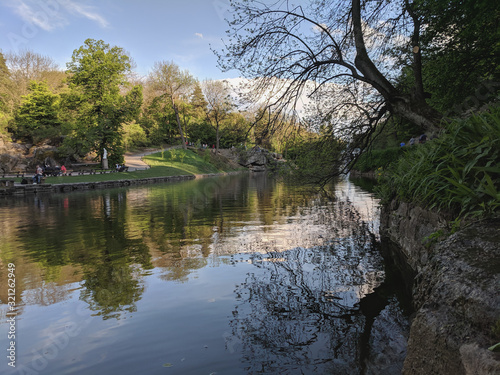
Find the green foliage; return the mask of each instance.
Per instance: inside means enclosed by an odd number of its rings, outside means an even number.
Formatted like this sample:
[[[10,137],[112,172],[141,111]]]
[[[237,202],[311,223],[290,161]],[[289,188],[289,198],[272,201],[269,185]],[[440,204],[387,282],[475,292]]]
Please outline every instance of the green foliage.
[[[403,155],[408,149],[408,147],[396,147],[370,151],[372,150],[367,151],[360,155],[356,163],[352,169],[362,172],[374,171],[380,168],[385,169],[388,165],[396,160]]]
[[[122,163],[124,150],[122,138],[121,125],[137,117],[142,103],[142,87],[136,86],[123,97],[119,91],[126,85],[126,73],[130,71],[130,59],[120,47],[111,47],[100,40],[87,39],[82,47],[74,51],[71,61],[67,65],[70,76],[68,80],[76,103],[76,125],[74,138],[68,141],[73,149],[83,153],[94,152],[101,157],[104,148],[108,149],[109,155],[108,159],[111,164]]]
[[[211,125],[204,122],[193,122],[187,126],[187,132],[189,136],[189,139],[194,140],[199,140],[203,143],[209,144],[210,146],[216,142],[216,131]]]
[[[413,3],[425,26],[422,36],[423,69],[424,81],[427,91],[432,93],[429,103],[439,111],[446,112],[469,97],[474,97],[478,102],[487,101],[497,93],[499,89],[485,90],[479,95],[475,94],[482,81],[495,79],[500,72],[500,9],[496,1],[486,0],[418,0]]]
[[[220,130],[221,134],[220,141],[220,146],[223,148],[232,148],[230,147],[246,143],[248,139],[247,135],[249,128],[249,124],[242,114],[235,112],[231,112],[228,116],[223,123]]]
[[[10,107],[9,103],[11,99],[11,82],[9,70],[8,70],[5,59],[2,53],[0,51],[0,132],[3,132],[3,130],[6,126],[6,120],[8,115],[10,111]]]
[[[490,216],[497,215],[500,209],[500,107],[495,107],[489,112],[474,116],[464,120],[456,120],[448,124],[446,133],[439,138],[418,146],[408,152],[393,165],[383,177],[380,191],[387,200],[395,196],[431,208],[449,211],[461,217],[472,215],[477,216]]]
[[[135,122],[131,122],[123,125],[123,143],[126,150],[138,147],[148,146],[149,144],[144,129],[140,125]]]
[[[38,142],[43,139],[54,139],[61,136],[61,122],[58,117],[59,110],[58,99],[58,95],[53,94],[48,87],[47,82],[40,82],[32,81],[29,85],[29,94],[23,97],[22,103],[16,112],[13,125],[11,127],[16,137],[32,142]]]
[[[173,143],[178,132],[175,114],[171,103],[163,96],[155,97],[147,107],[143,110],[138,122],[144,130],[147,138],[149,140],[149,144]]]
[[[305,141],[295,146],[294,151],[294,157],[288,160],[292,161],[294,168],[290,169],[291,175],[295,180],[299,180],[307,183],[322,184],[338,174],[342,166],[342,151],[345,149],[343,143],[337,139],[329,137],[322,137]]]

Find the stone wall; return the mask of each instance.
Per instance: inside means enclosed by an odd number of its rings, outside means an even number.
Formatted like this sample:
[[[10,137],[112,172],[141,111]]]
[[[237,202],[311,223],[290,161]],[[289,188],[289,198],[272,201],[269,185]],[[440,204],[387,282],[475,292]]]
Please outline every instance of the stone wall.
[[[420,374],[500,374],[500,353],[493,353],[486,349],[500,341],[499,333],[493,333],[493,327],[500,323],[500,220],[472,224],[450,236],[444,236],[434,243],[426,243],[426,238],[437,231],[446,228],[447,218],[427,210],[403,203],[394,202],[383,209],[381,228],[381,233],[399,245],[406,261],[417,273],[413,288],[413,294],[416,313],[412,323],[403,373],[407,375]]]
[[[175,176],[155,177],[140,179],[133,179],[115,180],[95,182],[66,183],[56,184],[21,185],[10,186],[4,188],[0,188],[0,196],[19,196],[43,193],[65,193],[75,191],[80,191],[104,189],[121,187],[159,183],[195,179],[197,176],[191,175],[185,176]],[[197,175],[200,177],[208,177],[212,175]]]

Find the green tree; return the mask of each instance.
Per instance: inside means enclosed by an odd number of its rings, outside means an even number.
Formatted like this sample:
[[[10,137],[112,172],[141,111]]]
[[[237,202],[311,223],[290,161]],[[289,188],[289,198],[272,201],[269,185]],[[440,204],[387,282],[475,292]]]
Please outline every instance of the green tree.
[[[101,159],[104,147],[109,151],[109,159],[112,164],[122,162],[124,153],[121,130],[122,124],[133,119],[138,116],[142,102],[142,86],[135,86],[124,96],[120,92],[129,85],[126,79],[126,74],[130,72],[131,64],[129,56],[120,47],[108,45],[101,40],[86,39],[83,46],[73,52],[72,59],[67,65],[69,76],[68,80],[77,104],[77,126],[76,135],[80,143],[80,150],[84,152],[95,152]]]
[[[2,53],[0,51],[0,133],[4,132],[11,114],[11,103],[12,99],[11,88],[12,84],[11,83],[10,73],[8,68],[6,64],[6,61]]]
[[[205,119],[208,104],[206,100],[201,87],[199,83],[197,82],[194,87],[190,102],[193,108],[194,112],[194,116],[199,119]]]
[[[498,78],[500,74],[500,7],[497,1],[483,0],[464,0],[460,1],[446,0],[417,0],[415,4],[416,11],[426,26],[422,34],[423,60],[423,78],[426,90],[432,94],[429,102],[439,110],[443,112],[453,111],[458,114],[465,109],[469,109],[470,105],[463,109],[459,107],[467,97],[474,97],[476,104],[491,100],[498,92]]]
[[[143,110],[139,122],[146,134],[148,140],[153,144],[158,145],[164,142],[171,143],[173,142],[176,134],[178,133],[175,115],[170,103],[165,97],[159,96],[161,97],[154,97],[148,105]]]
[[[57,138],[61,136],[61,122],[59,119],[59,96],[51,92],[46,82],[40,82],[32,81],[29,85],[29,94],[22,97],[22,102],[15,115],[13,127],[15,137],[37,143],[44,139],[49,139],[53,141]]]
[[[250,125],[246,119],[241,113],[233,111],[229,113],[222,125],[222,134],[220,139],[221,143],[221,147],[228,148],[234,146],[238,146],[247,142],[248,138],[248,133]]]
[[[162,96],[166,97],[170,102],[174,111],[183,148],[187,149],[181,121],[179,114],[179,107],[182,100],[187,101],[196,83],[195,79],[188,71],[179,69],[179,66],[172,62],[161,61],[154,64],[153,70],[149,77],[152,87]]]
[[[221,124],[225,121],[233,107],[231,101],[229,88],[226,81],[207,80],[203,82],[202,90],[207,102],[206,111],[206,115],[209,122],[214,128],[216,132],[216,153],[219,149],[220,133],[219,135]]]

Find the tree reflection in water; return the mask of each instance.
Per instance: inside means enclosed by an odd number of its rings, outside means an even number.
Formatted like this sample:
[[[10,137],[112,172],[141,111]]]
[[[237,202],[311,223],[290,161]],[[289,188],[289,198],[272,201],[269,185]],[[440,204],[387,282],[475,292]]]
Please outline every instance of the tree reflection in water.
[[[292,374],[359,374],[370,373],[371,366],[365,364],[370,356],[369,339],[375,317],[389,304],[388,300],[381,298],[377,290],[384,287],[383,261],[375,238],[361,221],[359,214],[348,202],[336,202],[328,214],[337,216],[328,220],[333,226],[330,232],[338,235],[335,239],[323,245],[308,248],[298,247],[284,251],[250,255],[249,262],[261,270],[254,273],[248,273],[244,282],[236,286],[235,291],[237,302],[230,324],[233,336],[226,339],[229,351],[241,351],[243,364],[247,373]],[[401,368],[386,367],[387,373],[399,373]],[[324,210],[317,215],[326,214]]]

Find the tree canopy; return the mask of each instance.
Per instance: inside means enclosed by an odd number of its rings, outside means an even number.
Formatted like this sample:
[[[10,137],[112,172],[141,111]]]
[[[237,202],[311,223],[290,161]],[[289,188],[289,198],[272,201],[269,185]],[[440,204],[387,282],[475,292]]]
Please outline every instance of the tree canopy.
[[[170,102],[175,113],[176,118],[183,147],[186,148],[186,143],[179,114],[179,100],[183,98],[187,99],[195,86],[196,80],[188,71],[180,69],[178,65],[173,62],[161,61],[163,62],[156,62],[150,75],[150,81],[153,88],[161,95],[166,97]]]
[[[294,107],[301,96],[306,93],[321,100],[320,122],[330,121],[335,123],[332,129],[339,131],[348,129],[350,135],[371,133],[381,121],[386,121],[389,115],[394,115],[417,126],[423,131],[434,132],[438,130],[443,116],[442,107],[429,100],[428,88],[442,87],[436,93],[443,94],[448,80],[454,81],[450,85],[457,87],[465,81],[469,87],[468,94],[483,79],[491,78],[498,69],[498,55],[493,55],[498,46],[498,6],[487,0],[476,2],[471,0],[458,3],[451,0],[312,0],[307,6],[293,5],[291,1],[281,0],[273,3],[232,0],[233,18],[229,23],[229,39],[225,48],[218,53],[220,66],[224,69],[238,69],[245,77],[258,79],[254,89],[261,94],[272,87],[275,93],[267,106],[275,111],[286,111]],[[468,64],[463,74],[453,77],[450,70],[459,68],[461,63]],[[480,46],[473,54],[468,54],[468,48]],[[443,66],[452,61],[448,74]],[[454,100],[465,99],[454,93]]]
[[[77,113],[76,120],[78,125],[75,130],[76,136],[72,140],[83,153],[91,151],[101,156],[105,147],[110,154],[109,159],[111,163],[121,163],[123,159],[123,151],[121,125],[135,116],[137,116],[142,103],[142,86],[135,86],[125,96],[120,93],[127,85],[126,74],[130,71],[131,65],[129,56],[119,47],[112,47],[100,40],[87,39],[82,47],[74,51],[71,62],[67,63],[72,100]]]

